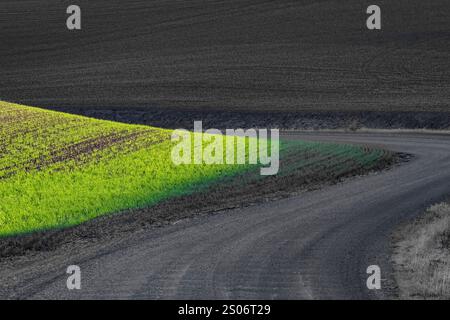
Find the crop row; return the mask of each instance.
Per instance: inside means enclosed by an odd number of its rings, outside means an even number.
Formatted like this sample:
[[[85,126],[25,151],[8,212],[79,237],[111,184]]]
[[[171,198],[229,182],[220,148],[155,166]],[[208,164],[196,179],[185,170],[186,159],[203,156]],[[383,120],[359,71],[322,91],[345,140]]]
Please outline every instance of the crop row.
[[[171,131],[152,127],[123,124],[71,115],[8,103],[0,102],[0,236],[13,235],[35,231],[72,226],[103,215],[120,212],[128,209],[147,207],[169,198],[201,191],[213,184],[254,169],[258,166],[222,165],[175,165],[171,160],[171,154],[174,144],[170,139]],[[291,175],[295,173],[299,180],[311,181],[344,175],[348,172],[369,169],[389,154],[381,150],[358,146],[305,142],[283,143],[281,157],[281,175]]]

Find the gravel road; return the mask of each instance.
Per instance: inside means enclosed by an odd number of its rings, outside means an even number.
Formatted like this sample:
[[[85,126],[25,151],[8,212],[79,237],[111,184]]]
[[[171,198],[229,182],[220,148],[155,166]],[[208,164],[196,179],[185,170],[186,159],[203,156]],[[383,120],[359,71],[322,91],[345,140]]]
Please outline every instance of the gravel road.
[[[4,281],[0,294],[4,298],[91,299],[95,298],[206,299],[365,299],[390,298],[396,294],[390,262],[390,235],[397,226],[420,213],[431,204],[438,202],[450,193],[450,137],[443,135],[348,134],[312,134],[290,133],[289,138],[328,141],[340,141],[381,145],[395,151],[412,153],[416,156],[412,161],[382,172],[350,180],[291,198],[195,219],[188,219],[167,227],[129,235],[119,242],[94,246],[84,251],[74,244],[73,248],[57,251],[43,259],[22,260],[1,271],[0,276]],[[65,269],[72,264],[80,265],[82,272],[82,291],[67,291]],[[382,272],[382,289],[375,292],[366,289],[366,268],[370,265],[380,265]]]

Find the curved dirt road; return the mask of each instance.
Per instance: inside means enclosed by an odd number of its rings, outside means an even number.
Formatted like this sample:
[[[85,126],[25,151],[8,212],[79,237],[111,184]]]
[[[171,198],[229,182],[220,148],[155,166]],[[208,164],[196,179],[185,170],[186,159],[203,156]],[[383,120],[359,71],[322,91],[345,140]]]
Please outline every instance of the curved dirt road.
[[[4,298],[57,298],[78,299],[103,298],[258,299],[318,299],[329,298],[357,299],[389,297],[396,292],[389,260],[389,235],[398,224],[420,213],[429,205],[440,200],[450,193],[450,137],[433,135],[341,134],[294,134],[288,135],[294,139],[302,139],[381,144],[392,150],[411,153],[417,156],[413,161],[383,172],[353,179],[296,197],[244,209],[230,211],[211,216],[183,221],[168,227],[132,235],[118,244],[104,245],[90,252],[73,251],[56,253],[53,258],[31,264],[22,264],[6,272],[11,284],[0,292]],[[366,289],[366,267],[375,264],[381,266],[384,287],[375,293]],[[67,291],[65,268],[71,264],[80,265],[82,272],[82,291]],[[1,275],[5,280],[5,271]]]

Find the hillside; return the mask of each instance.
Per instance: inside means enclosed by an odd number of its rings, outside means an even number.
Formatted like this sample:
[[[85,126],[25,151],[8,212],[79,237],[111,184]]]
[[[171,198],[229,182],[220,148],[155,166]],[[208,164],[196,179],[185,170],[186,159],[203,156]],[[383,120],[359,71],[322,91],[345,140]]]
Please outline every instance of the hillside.
[[[76,1],[82,10],[82,31],[69,32],[65,25],[67,1],[33,0],[29,1],[3,0],[0,5],[2,29],[0,34],[1,52],[0,99],[51,108],[74,107],[84,110],[97,108],[126,110],[133,107],[211,110],[318,112],[322,111],[433,112],[440,111],[449,112],[450,58],[450,2],[446,0],[421,0],[377,1],[382,10],[382,31],[370,31],[365,27],[366,11],[371,2],[357,0],[341,1],[284,0],[276,1],[250,0],[194,0],[176,1],[116,0]],[[389,115],[382,121],[389,126]]]
[[[307,142],[281,142],[281,171],[270,181],[259,175],[259,165],[217,164],[188,164],[174,165],[172,151],[175,144],[171,139],[172,131],[153,127],[123,124],[77,116],[4,102],[0,102],[0,236],[72,226],[106,214],[118,213],[130,209],[148,208],[166,200],[198,193],[205,195],[205,203],[211,200],[206,189],[219,184],[225,186],[233,181],[232,191],[241,190],[245,196],[244,188],[251,187],[254,192],[263,194],[267,184],[276,189],[268,192],[282,191],[289,180],[289,186],[298,188],[321,182],[333,182],[337,179],[383,166],[392,160],[392,155],[382,149],[350,145]],[[245,156],[249,157],[251,152],[249,148],[245,148]],[[239,139],[245,138],[235,137],[235,148]],[[205,149],[208,144],[205,139],[202,143]],[[158,215],[166,219],[164,211]]]

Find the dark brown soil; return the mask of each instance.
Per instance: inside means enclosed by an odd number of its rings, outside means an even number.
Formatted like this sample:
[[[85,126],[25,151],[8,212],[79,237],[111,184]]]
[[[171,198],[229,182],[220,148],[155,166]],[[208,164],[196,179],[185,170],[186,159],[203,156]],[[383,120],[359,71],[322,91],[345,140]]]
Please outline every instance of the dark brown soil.
[[[204,128],[216,128],[220,129],[241,127],[250,128],[278,128],[288,130],[305,130],[338,129],[356,130],[360,128],[393,129],[426,129],[443,130],[450,129],[450,112],[380,112],[376,111],[358,112],[310,112],[306,111],[290,112],[258,112],[226,111],[196,111],[155,108],[91,108],[59,107],[54,109],[65,112],[83,115],[96,118],[121,122],[142,124],[166,128],[175,128],[193,129],[194,121],[202,120]]]
[[[115,107],[125,110],[131,107],[193,109],[203,111],[218,110],[283,112],[354,111],[380,111],[397,113],[405,111],[449,112],[450,95],[450,2],[446,0],[377,0],[382,12],[382,31],[370,31],[366,28],[367,8],[372,2],[357,0],[336,1],[318,0],[190,0],[178,1],[156,0],[76,0],[82,11],[82,31],[69,32],[65,26],[66,9],[73,2],[68,0],[1,0],[0,7],[1,16],[0,51],[0,99],[45,107]]]

